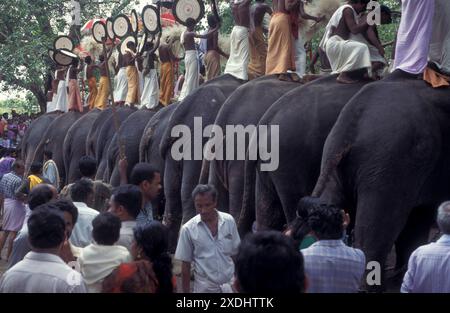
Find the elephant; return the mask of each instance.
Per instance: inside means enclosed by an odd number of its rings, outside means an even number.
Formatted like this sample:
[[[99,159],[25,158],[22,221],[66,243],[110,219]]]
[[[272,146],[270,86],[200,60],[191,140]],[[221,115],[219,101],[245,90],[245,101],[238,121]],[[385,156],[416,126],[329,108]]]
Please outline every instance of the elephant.
[[[213,123],[220,108],[225,101],[236,89],[243,82],[230,75],[222,75],[202,85],[182,101],[178,105],[171,116],[160,146],[161,156],[165,160],[164,181],[164,188],[166,200],[164,220],[170,231],[169,247],[172,252],[175,249],[179,230],[181,223],[187,221],[195,215],[195,210],[191,197],[191,193],[199,181],[202,164],[202,151],[197,150],[194,160],[189,160],[190,157],[178,161],[173,158],[172,153],[172,145],[176,142],[178,143],[185,139],[172,137],[172,129],[182,128],[186,129],[192,134],[191,130],[195,131],[194,126],[194,118],[196,117],[201,120],[203,127],[196,130],[203,132],[203,128]],[[194,134],[194,140],[191,140],[191,148],[202,148],[206,141],[206,137],[198,138],[203,134]]]
[[[150,120],[147,124],[142,136],[139,148],[139,162],[148,162],[160,172],[162,187],[164,184],[164,161],[161,156],[159,148],[163,135],[166,129],[170,117],[178,104],[174,103],[158,111]],[[158,198],[152,201],[153,211],[153,216],[158,217],[163,216],[165,203],[164,189],[162,189]]]
[[[282,230],[284,225],[292,221],[296,216],[296,206],[301,197],[311,194],[319,175],[323,144],[337,119],[342,108],[368,81],[346,85],[336,82],[336,74],[310,82],[287,93],[271,106],[260,120],[258,125],[267,125],[269,128],[267,141],[271,142],[271,126],[279,125],[279,138],[278,142],[279,156],[279,164],[277,169],[273,171],[262,171],[261,166],[264,162],[259,158],[254,161],[247,159],[246,163],[245,186],[242,212],[238,224],[242,234],[250,231],[256,218],[256,230],[266,230],[271,229]]]
[[[56,164],[58,169],[61,183],[66,181],[66,173],[64,165],[63,156],[63,146],[66,134],[74,123],[83,116],[83,113],[77,112],[68,112],[59,116],[49,125],[47,130],[43,136],[36,150],[35,156],[34,160],[41,160],[44,151],[47,150],[52,151],[53,155],[53,159]]]
[[[107,167],[110,180],[110,184],[114,187],[120,186],[120,177],[118,169],[119,155],[119,143],[123,144],[124,151],[128,164],[127,171],[128,178],[135,164],[139,163],[139,147],[142,135],[147,124],[151,118],[152,118],[156,111],[144,108],[136,111],[130,115],[128,117],[125,121],[123,121],[119,129],[114,136],[108,149],[107,156]]]
[[[100,129],[95,150],[98,168],[97,169],[96,180],[102,180],[105,182],[109,182],[109,177],[107,169],[107,154],[109,147],[116,132],[116,125],[115,125],[113,112],[112,110],[108,113],[104,113],[108,116]],[[121,107],[116,110],[116,118],[120,128],[121,123],[127,119],[130,115],[136,111],[136,109],[129,107]],[[99,118],[103,118],[102,114]]]
[[[353,210],[355,217],[354,235],[355,239],[355,246],[363,250],[367,261],[376,261],[384,268],[387,256],[395,242],[397,250],[404,253],[397,257],[397,267],[405,265],[411,251],[421,244],[427,242],[429,231],[434,219],[437,205],[450,197],[450,146],[448,140],[450,133],[450,88],[433,89],[427,83],[401,71],[397,70],[383,80],[366,86],[346,104],[325,142],[322,159],[320,176],[314,189],[313,195],[318,196],[325,201],[335,203]],[[371,289],[383,290],[385,283],[380,286],[365,286]],[[386,282],[384,272],[381,281]]]
[[[87,137],[93,124],[94,124],[101,112],[99,109],[94,109],[77,120],[70,128],[65,138],[63,146],[63,155],[66,177],[65,185],[72,183],[79,179],[82,176],[78,168],[78,163],[81,157],[86,155],[86,145]]]
[[[20,148],[20,155],[25,164],[26,173],[28,172],[30,167],[33,160],[39,161],[43,161],[43,151],[39,156],[35,153],[44,134],[48,129],[48,127],[60,114],[53,112],[42,115],[31,123],[29,127],[26,131],[22,140]]]
[[[102,127],[112,114],[113,110],[112,107],[108,107],[99,114],[99,115],[92,125],[89,131],[86,141],[86,155],[87,155],[96,159],[97,159],[97,153],[96,149],[97,145],[97,141],[98,141],[100,136],[99,135]]]
[[[302,85],[298,83],[280,81],[275,75],[261,77],[251,81],[241,86],[228,98],[220,109],[214,124],[220,126],[224,133],[223,141],[224,153],[225,156],[227,146],[225,140],[227,132],[226,125],[234,126],[241,125],[245,127],[259,124],[259,120],[270,106],[282,96],[291,90]],[[242,199],[244,187],[244,181],[245,159],[239,160],[237,157],[236,145],[237,141],[234,141],[234,155],[233,159],[222,158],[211,161],[204,160],[201,178],[202,182],[208,179],[209,183],[215,186],[219,193],[218,202],[218,209],[226,212],[230,212],[236,220],[238,220],[242,204]],[[244,152],[248,150],[248,140],[244,141],[245,147]],[[250,131],[248,136],[251,137]]]

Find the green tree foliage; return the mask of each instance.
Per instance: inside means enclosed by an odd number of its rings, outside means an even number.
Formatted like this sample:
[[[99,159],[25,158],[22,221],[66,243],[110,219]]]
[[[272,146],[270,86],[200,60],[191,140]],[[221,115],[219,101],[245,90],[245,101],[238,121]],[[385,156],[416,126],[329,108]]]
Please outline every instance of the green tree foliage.
[[[7,90],[15,89],[29,91],[36,99],[42,111],[45,111],[48,82],[48,77],[54,68],[47,56],[47,49],[52,47],[54,40],[59,33],[69,33],[70,15],[70,1],[52,0],[9,0],[0,2],[0,81]],[[82,24],[94,17],[109,15],[128,8],[137,1],[128,0],[124,1],[116,0],[80,0]]]

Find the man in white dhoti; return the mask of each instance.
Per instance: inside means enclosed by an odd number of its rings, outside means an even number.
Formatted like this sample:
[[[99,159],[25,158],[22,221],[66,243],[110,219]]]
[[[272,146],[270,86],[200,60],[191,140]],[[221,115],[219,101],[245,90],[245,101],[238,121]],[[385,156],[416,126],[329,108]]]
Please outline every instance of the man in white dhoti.
[[[185,80],[178,100],[181,101],[194,91],[199,85],[199,65],[197,51],[195,45],[195,38],[208,38],[212,33],[217,32],[220,27],[220,24],[216,25],[216,27],[210,30],[208,33],[201,35],[194,32],[195,22],[192,18],[188,18],[186,21],[187,30],[183,33],[181,37],[181,41],[185,49],[185,60],[184,58],[186,75],[185,76]]]
[[[232,10],[235,23],[231,35],[230,42],[231,40],[230,55],[224,73],[226,74],[230,74],[241,80],[248,80],[248,66],[250,62],[250,46],[249,42],[250,16],[250,10],[251,0],[234,0],[232,4]]]
[[[116,71],[117,75],[116,75],[114,91],[114,100],[116,104],[121,105],[125,104],[126,99],[128,91],[128,83],[126,70],[127,66],[128,65],[124,63],[123,57],[119,52],[118,63],[117,61]]]
[[[340,7],[332,16],[326,28],[324,38],[321,43],[321,48],[326,52],[334,74],[339,73],[337,80],[342,83],[354,83],[363,79],[367,74],[368,70],[371,66],[371,61],[369,48],[366,44],[353,40],[351,34],[356,34],[365,33],[369,27],[366,17],[361,17],[359,25],[357,15],[365,10],[369,0],[349,0],[348,3]]]
[[[61,112],[61,113],[69,111],[68,110],[68,94],[67,89],[68,73],[69,75],[67,68],[61,67],[57,69],[56,76],[58,81],[58,85],[54,104],[54,111]]]
[[[160,36],[158,36],[156,41],[153,45],[153,42],[147,44],[146,50],[149,50],[144,53],[143,73],[144,79],[144,84],[141,97],[141,108],[154,109],[158,106],[160,93],[159,88],[159,82],[157,72],[154,64],[156,57],[155,52],[159,45],[160,40]]]

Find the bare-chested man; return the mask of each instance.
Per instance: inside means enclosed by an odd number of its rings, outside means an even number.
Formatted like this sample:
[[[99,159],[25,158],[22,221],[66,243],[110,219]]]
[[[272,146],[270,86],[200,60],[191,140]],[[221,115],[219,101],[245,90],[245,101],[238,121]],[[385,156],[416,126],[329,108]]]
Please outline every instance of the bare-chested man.
[[[125,55],[123,57],[124,62],[126,65],[126,71],[128,84],[128,88],[126,100],[126,104],[128,104],[132,106],[139,103],[139,76],[138,71],[136,65],[136,60],[139,56],[136,51],[136,43],[129,41],[131,42],[127,42],[127,47]]]
[[[299,77],[303,77],[306,71],[306,55],[305,42],[299,28],[299,18],[302,18],[304,20],[313,20],[317,23],[321,22],[325,18],[322,16],[318,17],[312,16],[306,13],[305,8],[305,4],[311,0],[286,0],[287,5],[290,9],[291,25],[291,31],[294,38],[294,48],[295,60],[296,72]]]
[[[367,74],[368,70],[371,66],[371,61],[368,45],[351,39],[351,34],[358,34],[366,32],[369,27],[366,16],[359,17],[359,25],[357,15],[365,11],[369,0],[349,0],[348,3],[340,7],[332,16],[326,28],[324,38],[321,43],[321,48],[325,51],[327,55],[334,73],[339,73],[337,80],[342,83],[353,83],[362,80]]]
[[[123,57],[120,52],[120,45],[118,49],[119,53],[117,64],[115,61],[114,65],[116,72],[116,76],[115,83],[116,81],[114,92],[114,100],[117,105],[124,105],[126,100],[128,89],[128,83],[126,69],[127,65]]]
[[[231,46],[230,55],[225,70],[225,74],[230,74],[241,80],[248,80],[248,65],[250,61],[249,34],[250,24],[250,8],[251,0],[232,0],[232,9],[235,25],[233,28],[231,35]]]
[[[179,60],[172,52],[172,46],[174,42],[175,38],[167,38],[166,41],[161,44],[159,48],[159,57],[161,62],[160,73],[160,103],[165,106],[169,105],[173,97],[174,87],[174,62]]]
[[[58,66],[56,72],[56,76],[55,80],[57,83],[57,87],[54,91],[55,95],[54,101],[55,105],[55,111],[56,111],[60,113],[67,112],[68,108],[67,82],[67,67],[62,66]]]
[[[104,57],[104,54],[100,55],[99,59],[100,63],[97,67],[100,72],[100,79],[98,93],[95,103],[95,108],[103,110],[108,106],[108,100],[110,96],[110,84],[108,72],[109,70],[108,61],[112,54],[113,50],[112,47],[107,56],[107,61]]]
[[[250,63],[248,67],[248,71],[249,79],[254,79],[259,77],[265,75],[266,69],[267,47],[267,43],[264,35],[263,22],[266,14],[272,15],[272,11],[271,7],[265,3],[265,0],[257,0],[251,7],[250,13],[251,15],[251,24],[249,41],[250,45]]]
[[[95,101],[98,93],[97,84],[96,78],[94,74],[94,71],[96,67],[94,63],[92,62],[92,58],[88,55],[85,59],[86,66],[85,71],[85,79],[86,79],[88,83],[89,93],[88,100],[89,110],[93,109],[95,105]]]
[[[159,85],[157,72],[155,68],[155,62],[156,58],[155,51],[158,49],[161,35],[157,35],[156,41],[147,42],[144,48],[143,63],[143,67],[144,85],[143,90],[141,96],[141,108],[154,109],[158,106],[159,102]]]
[[[221,66],[220,63],[220,57],[221,55],[227,58],[229,57],[226,53],[221,50],[219,44],[219,33],[214,31],[207,39],[207,52],[204,58],[204,61],[206,69],[206,80],[208,81],[220,75]],[[214,15],[208,15],[207,19],[209,27],[208,32],[216,28],[219,23],[218,18]]]
[[[293,38],[291,34],[290,13],[285,0],[273,0],[273,9],[274,13],[270,22],[269,31],[269,35],[268,54],[266,62],[266,75],[277,74],[284,74],[290,71],[295,71],[294,51],[293,50]]]
[[[78,75],[82,68],[82,63],[81,65],[78,58],[73,60],[72,64],[69,68],[69,72],[68,95],[68,111],[83,112],[83,107],[82,103],[80,90],[78,82]]]
[[[198,34],[194,31],[196,23],[192,18],[187,18],[186,23],[187,29],[182,35],[181,41],[184,47],[185,51],[185,58],[184,60],[186,73],[185,76],[185,80],[178,100],[181,101],[194,91],[199,85],[199,66],[197,50],[195,44],[195,38],[201,38],[205,39],[217,32],[219,28],[219,24],[216,25],[216,27],[208,31],[208,33],[203,35]]]

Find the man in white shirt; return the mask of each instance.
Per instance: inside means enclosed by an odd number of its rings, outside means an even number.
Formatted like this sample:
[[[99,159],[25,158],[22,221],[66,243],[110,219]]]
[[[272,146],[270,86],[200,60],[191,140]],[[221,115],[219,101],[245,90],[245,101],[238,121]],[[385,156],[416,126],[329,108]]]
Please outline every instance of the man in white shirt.
[[[234,274],[234,263],[232,257],[236,255],[240,243],[240,239],[235,222],[232,216],[226,213],[220,212],[216,210],[217,200],[217,192],[213,186],[209,185],[199,185],[194,190],[192,195],[198,214],[186,223],[181,229],[180,235],[175,255],[175,259],[182,261],[182,289],[184,293],[188,293],[192,290],[190,284],[191,262],[194,266],[194,281],[193,292],[198,293],[219,293],[223,291],[222,287],[230,284]]]
[[[61,259],[60,254],[66,238],[66,224],[62,212],[51,208],[44,205],[34,211],[28,221],[29,240],[33,250],[27,254],[24,259],[6,272],[2,277],[0,281],[0,293],[86,293],[87,289],[80,274],[72,269]]]
[[[116,189],[111,197],[109,211],[118,217],[121,221],[120,237],[116,244],[126,247],[131,252],[131,245],[134,239],[133,230],[136,225],[136,219],[142,209],[142,195],[139,187],[132,185],[122,185]]]
[[[70,240],[73,245],[82,248],[87,246],[92,243],[92,222],[99,212],[91,208],[94,198],[94,184],[90,179],[84,178],[72,185],[70,189],[70,196],[74,204],[78,210],[78,219],[71,236]]]
[[[443,235],[437,242],[422,246],[413,252],[409,260],[407,273],[405,275],[401,289],[401,293],[450,293],[450,200],[440,205],[438,209],[437,223]]]

